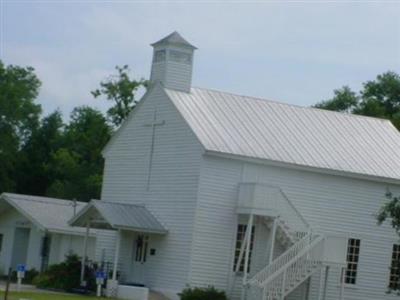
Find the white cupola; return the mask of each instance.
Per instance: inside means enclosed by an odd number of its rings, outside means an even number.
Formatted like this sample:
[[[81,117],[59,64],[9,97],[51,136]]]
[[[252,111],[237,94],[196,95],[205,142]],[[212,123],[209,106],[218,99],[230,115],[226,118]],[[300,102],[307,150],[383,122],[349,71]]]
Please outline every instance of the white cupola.
[[[150,80],[153,83],[160,82],[167,88],[186,92],[190,92],[192,76],[193,58],[194,50],[197,49],[183,38],[179,33],[175,31],[164,38],[152,44],[153,48],[153,56]]]

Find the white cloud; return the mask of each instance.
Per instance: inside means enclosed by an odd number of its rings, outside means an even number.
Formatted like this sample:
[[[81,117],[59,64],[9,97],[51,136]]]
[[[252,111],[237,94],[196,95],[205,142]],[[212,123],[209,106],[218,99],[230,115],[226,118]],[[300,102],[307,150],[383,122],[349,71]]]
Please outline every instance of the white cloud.
[[[114,65],[129,64],[137,77],[147,77],[150,71],[151,50],[150,43],[177,29],[191,42],[199,47],[195,59],[194,84],[202,86],[218,88],[306,105],[331,96],[331,90],[347,83],[358,89],[361,82],[389,69],[400,70],[400,3],[303,3],[284,2],[250,3],[157,3],[119,2],[83,3],[43,3],[19,5],[8,2],[5,10],[4,61],[8,63],[34,66],[43,82],[40,98],[47,112],[58,107],[67,113],[75,106],[85,104],[97,106],[104,110],[107,104],[93,99],[89,93],[101,80],[114,71]]]

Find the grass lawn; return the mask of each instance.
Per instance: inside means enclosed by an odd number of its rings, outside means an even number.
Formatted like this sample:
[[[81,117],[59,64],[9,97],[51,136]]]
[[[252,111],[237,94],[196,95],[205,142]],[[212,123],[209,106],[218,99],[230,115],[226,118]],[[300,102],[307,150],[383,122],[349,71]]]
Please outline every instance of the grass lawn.
[[[64,295],[47,293],[25,292],[10,292],[9,295],[8,300],[18,300],[22,299],[31,300],[95,300],[106,299],[110,300],[110,298],[99,298],[91,296],[73,295],[74,294],[68,295]],[[4,300],[4,292],[0,291],[0,300]]]

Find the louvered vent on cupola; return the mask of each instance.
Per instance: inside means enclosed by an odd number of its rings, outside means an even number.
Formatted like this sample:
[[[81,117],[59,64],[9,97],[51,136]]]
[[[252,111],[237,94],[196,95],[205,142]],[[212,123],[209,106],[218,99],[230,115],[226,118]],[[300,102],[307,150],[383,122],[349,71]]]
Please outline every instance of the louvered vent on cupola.
[[[192,76],[193,58],[194,51],[196,48],[185,40],[179,33],[175,31],[169,35],[155,43],[151,45],[154,47],[150,81],[154,83],[156,82],[160,82],[167,88],[186,92],[190,92]]]

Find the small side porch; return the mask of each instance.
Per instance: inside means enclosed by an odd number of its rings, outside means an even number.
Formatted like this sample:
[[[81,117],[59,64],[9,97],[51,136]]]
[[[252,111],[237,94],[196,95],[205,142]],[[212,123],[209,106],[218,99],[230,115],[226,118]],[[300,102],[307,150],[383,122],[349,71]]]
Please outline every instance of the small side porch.
[[[317,272],[325,273],[325,279],[330,265],[340,267],[342,274],[346,264],[346,257],[347,239],[342,236],[325,235],[320,232],[316,233],[282,190],[278,187],[262,183],[240,183],[236,211],[245,229],[237,254],[234,272],[236,274],[240,273],[240,266],[249,272],[242,272],[241,300],[309,299],[310,277]],[[326,283],[321,281],[318,290],[318,300],[325,299]],[[343,282],[340,281],[340,300],[343,296]],[[258,231],[258,229],[265,226],[266,230]],[[262,257],[261,261],[258,257]]]
[[[147,299],[149,290],[146,286],[146,263],[149,255],[154,255],[155,249],[149,249],[149,242],[152,237],[159,237],[167,234],[167,230],[147,208],[143,205],[137,205],[126,203],[118,203],[105,201],[93,200],[69,222],[71,226],[86,227],[86,236],[89,236],[91,229],[111,230],[116,232],[115,246],[111,271],[107,276],[107,296],[112,297],[118,297],[122,299]],[[85,271],[84,270],[87,248],[87,244],[85,241],[82,251],[81,281],[84,286]]]

